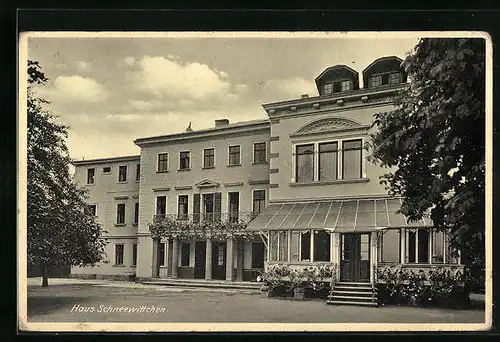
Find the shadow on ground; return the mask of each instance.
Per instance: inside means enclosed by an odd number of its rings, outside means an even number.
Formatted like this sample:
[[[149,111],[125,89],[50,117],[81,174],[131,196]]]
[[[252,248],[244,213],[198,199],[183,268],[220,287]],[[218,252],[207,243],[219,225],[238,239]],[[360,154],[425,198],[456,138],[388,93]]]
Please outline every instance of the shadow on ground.
[[[84,297],[64,296],[51,297],[47,296],[41,296],[37,297],[27,297],[27,313],[29,318],[35,315],[46,314],[54,311],[58,311],[62,309],[70,312],[74,305],[81,305],[88,301],[88,298]]]

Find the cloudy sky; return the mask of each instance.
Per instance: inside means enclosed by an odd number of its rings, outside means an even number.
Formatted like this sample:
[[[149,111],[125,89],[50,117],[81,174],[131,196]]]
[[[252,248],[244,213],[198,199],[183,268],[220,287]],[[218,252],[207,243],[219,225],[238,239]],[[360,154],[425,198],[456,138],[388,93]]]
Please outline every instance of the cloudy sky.
[[[70,134],[67,142],[72,158],[83,159],[139,154],[139,149],[132,141],[137,138],[183,132],[191,121],[194,130],[211,127],[215,119],[227,118],[232,122],[268,118],[261,105],[265,103],[297,98],[302,94],[318,95],[313,81],[325,68],[337,64],[345,64],[360,72],[376,58],[393,55],[403,58],[418,42],[417,38],[275,38],[217,38],[213,37],[193,38],[150,38],[146,37],[96,38],[62,38],[30,37],[28,41],[28,58],[39,62],[49,82],[36,91],[51,102],[50,108],[62,123],[70,126]]]

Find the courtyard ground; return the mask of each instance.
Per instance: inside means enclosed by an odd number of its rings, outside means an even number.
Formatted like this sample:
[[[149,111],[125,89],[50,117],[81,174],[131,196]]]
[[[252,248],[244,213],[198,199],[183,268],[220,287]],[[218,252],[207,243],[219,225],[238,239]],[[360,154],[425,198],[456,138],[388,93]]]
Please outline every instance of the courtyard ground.
[[[261,298],[259,294],[237,290],[192,289],[112,281],[60,279],[49,279],[50,287],[41,288],[39,278],[28,279],[28,322],[122,322],[217,323],[245,322],[286,323],[463,323],[485,323],[485,313],[483,309],[458,310],[446,309],[384,306],[376,308],[368,307],[327,305],[324,300],[295,301],[290,299],[268,298]],[[124,307],[121,312],[112,312],[120,308]]]

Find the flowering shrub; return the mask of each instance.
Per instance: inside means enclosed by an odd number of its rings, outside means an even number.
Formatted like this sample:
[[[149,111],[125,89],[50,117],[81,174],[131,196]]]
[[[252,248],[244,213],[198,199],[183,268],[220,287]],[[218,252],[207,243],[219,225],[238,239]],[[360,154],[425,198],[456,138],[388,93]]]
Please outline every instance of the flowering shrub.
[[[439,267],[429,270],[427,275],[423,270],[416,272],[407,269],[403,266],[393,266],[379,269],[377,276],[381,284],[378,284],[378,297],[381,302],[402,305],[408,304],[416,306],[435,305],[448,305],[454,301],[458,305],[457,296],[462,290],[462,284],[463,278],[461,272],[454,269]]]

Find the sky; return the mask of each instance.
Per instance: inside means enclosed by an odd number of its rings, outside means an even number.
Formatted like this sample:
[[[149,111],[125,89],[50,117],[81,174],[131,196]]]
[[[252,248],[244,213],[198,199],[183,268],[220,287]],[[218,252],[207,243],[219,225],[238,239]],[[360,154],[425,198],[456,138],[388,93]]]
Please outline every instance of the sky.
[[[140,154],[140,149],[133,143],[134,139],[183,132],[190,122],[194,130],[212,127],[215,119],[226,118],[233,122],[268,118],[261,104],[300,98],[301,94],[318,95],[314,80],[324,69],[337,64],[345,64],[361,73],[371,62],[380,57],[393,55],[404,58],[418,42],[418,38],[352,38],[318,37],[312,38],[246,37],[144,37],[105,37],[79,38],[29,37],[28,42],[28,59],[39,62],[48,81],[35,92],[51,102],[49,108],[57,117],[59,122],[70,127],[67,143],[71,157],[78,160]]]

